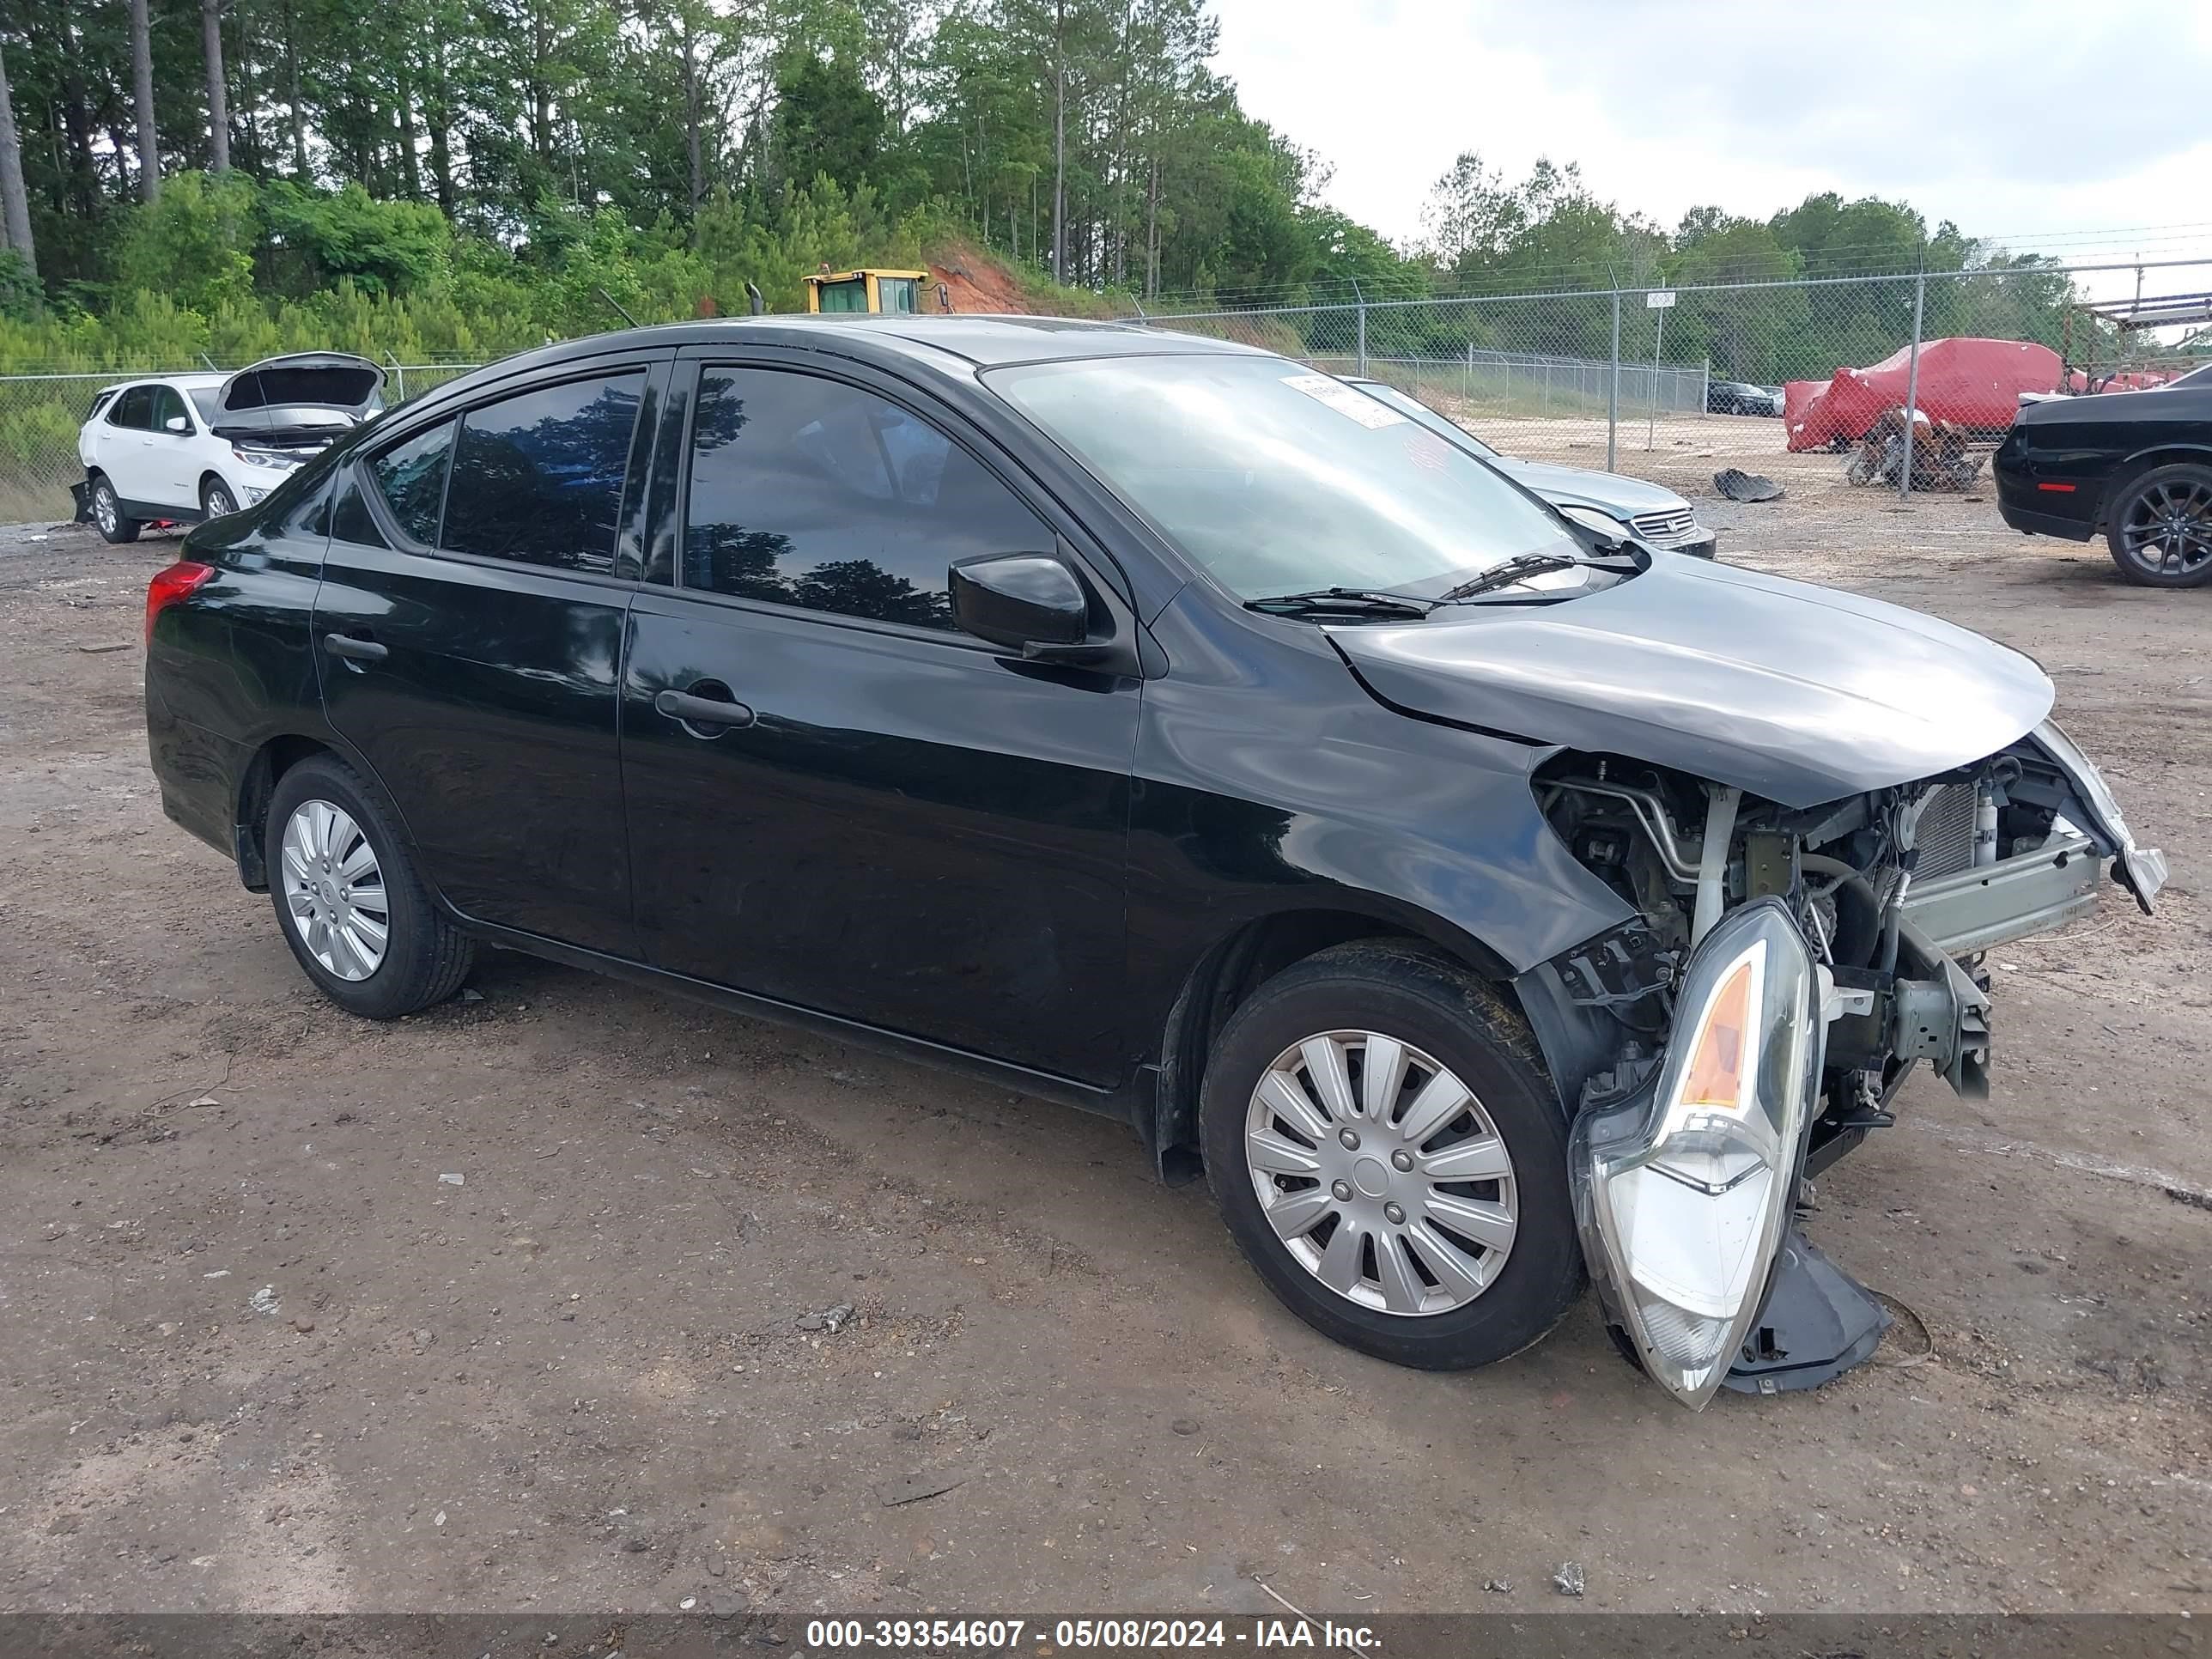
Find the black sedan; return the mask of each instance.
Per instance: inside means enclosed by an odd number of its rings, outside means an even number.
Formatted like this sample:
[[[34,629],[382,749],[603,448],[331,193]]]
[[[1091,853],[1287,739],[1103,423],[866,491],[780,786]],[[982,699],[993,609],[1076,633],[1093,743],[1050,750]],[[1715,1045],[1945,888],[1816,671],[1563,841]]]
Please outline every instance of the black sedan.
[[[1715,380],[1707,384],[1706,407],[1709,413],[1779,416],[1784,411],[1784,395],[1781,389],[1753,383]]]
[[[2163,388],[2045,400],[2024,405],[1993,460],[2000,512],[2008,524],[2022,532],[2086,541],[2101,531],[2120,574],[2130,582],[2160,587],[2194,587],[2212,580],[2212,380],[2201,370]]]
[[[2089,763],[2047,718],[2053,688],[2030,660],[1942,622],[1859,599],[1650,550],[1561,516],[1455,445],[1356,388],[1261,350],[1142,330],[1041,319],[888,317],[698,323],[582,340],[497,363],[390,413],[302,468],[257,507],[196,528],[148,593],[146,715],[165,810],[266,892],[300,969],[339,1008],[389,1019],[453,995],[483,946],[522,950],[949,1066],[1126,1119],[1167,1177],[1203,1171],[1254,1268],[1302,1319],[1371,1355],[1425,1367],[1486,1364],[1540,1338],[1592,1275],[1628,1352],[1679,1399],[1811,1384],[1867,1356],[1886,1316],[1792,1229],[1800,1177],[1887,1122],[1898,1085],[1921,1059],[1971,1092],[1990,1058],[1985,989],[1953,958],[2081,915],[2108,872],[2147,903],[2161,879]]]

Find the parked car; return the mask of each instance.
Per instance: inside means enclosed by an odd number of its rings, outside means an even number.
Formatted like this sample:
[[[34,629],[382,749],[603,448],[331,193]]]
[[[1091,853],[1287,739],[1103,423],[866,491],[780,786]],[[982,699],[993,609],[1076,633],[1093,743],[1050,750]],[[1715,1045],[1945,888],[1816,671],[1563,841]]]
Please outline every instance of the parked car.
[[[1972,953],[2083,913],[2107,873],[2148,906],[2163,878],[2091,764],[2050,719],[2052,684],[2028,659],[1947,623],[1855,596],[1660,553],[1571,525],[1425,425],[1339,380],[1246,346],[1063,319],[887,316],[693,322],[550,346],[463,377],[334,445],[251,508],[195,528],[147,595],[146,718],[164,810],[265,890],[301,971],[343,1010],[392,1018],[453,994],[484,945],[521,950],[945,1065],[1127,1120],[1164,1176],[1205,1172],[1237,1243],[1296,1315],[1362,1352],[1419,1367],[1474,1366],[1512,1354],[1550,1329],[1591,1275],[1636,1361],[1680,1401],[1816,1382],[1872,1350],[1880,1307],[1793,1231],[1799,1179],[1878,1127],[1920,1060],[1972,1093],[1990,1060],[1989,998]]]
[[[2004,522],[2026,533],[2051,535],[2081,543],[2101,532],[2122,577],[2140,585],[2177,589],[2212,582],[2212,382],[2199,371],[2163,387],[2024,404],[1991,464]]]
[[[295,468],[380,408],[384,372],[364,358],[315,352],[269,359],[229,375],[216,373],[169,375],[123,383],[97,394],[79,434],[79,453],[87,477],[75,489],[80,519],[89,518],[110,543],[130,543],[146,523],[190,523],[224,515],[259,501]]]
[[[1712,413],[1780,417],[1784,411],[1784,396],[1781,388],[1751,383],[1715,380],[1708,382],[1706,395],[1706,410]]]
[[[1449,418],[1401,389],[1365,377],[1348,377],[1347,381],[1425,428],[1473,452],[1571,518],[1607,534],[1625,534],[1655,546],[1709,560],[1717,556],[1717,533],[1698,521],[1690,502],[1662,487],[1622,475],[1536,462],[1505,455]]]

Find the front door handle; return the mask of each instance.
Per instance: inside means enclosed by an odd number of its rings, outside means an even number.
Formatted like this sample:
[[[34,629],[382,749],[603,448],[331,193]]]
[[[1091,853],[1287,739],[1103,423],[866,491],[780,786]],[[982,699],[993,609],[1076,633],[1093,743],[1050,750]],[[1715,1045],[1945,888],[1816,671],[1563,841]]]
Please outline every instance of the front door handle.
[[[378,662],[386,659],[389,654],[388,647],[371,640],[362,639],[338,633],[331,633],[325,636],[325,647],[333,656],[365,662]]]
[[[654,698],[655,710],[690,727],[721,728],[750,726],[756,720],[755,711],[747,705],[731,700],[705,697],[671,690],[659,692]]]

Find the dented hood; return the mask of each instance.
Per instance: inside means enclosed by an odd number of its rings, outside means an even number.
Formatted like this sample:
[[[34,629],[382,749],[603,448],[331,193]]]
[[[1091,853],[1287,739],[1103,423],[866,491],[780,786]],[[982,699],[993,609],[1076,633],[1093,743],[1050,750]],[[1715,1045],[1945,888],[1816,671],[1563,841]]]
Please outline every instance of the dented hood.
[[[1330,628],[1331,639],[1375,696],[1409,711],[1523,739],[1647,761],[1799,808],[1921,778],[1991,755],[2037,726],[2053,703],[2053,685],[2032,659],[1971,632],[1918,613],[1837,591],[1697,561],[1661,557],[1640,575],[1598,592],[1546,605],[1446,605],[1421,623]]]

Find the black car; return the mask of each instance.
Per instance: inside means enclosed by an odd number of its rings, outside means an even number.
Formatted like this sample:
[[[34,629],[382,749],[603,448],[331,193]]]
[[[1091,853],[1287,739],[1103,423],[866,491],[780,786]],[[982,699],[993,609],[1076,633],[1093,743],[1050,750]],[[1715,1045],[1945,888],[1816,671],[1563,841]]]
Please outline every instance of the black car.
[[[2120,574],[2131,582],[2160,587],[2193,587],[2212,580],[2212,380],[2201,369],[2165,387],[2025,404],[1992,461],[2000,511],[2006,523],[2022,532],[2087,542],[2101,530]]]
[[[1138,329],[1022,319],[887,317],[699,323],[577,341],[495,364],[387,415],[307,465],[254,509],[197,528],[148,594],[147,720],[165,809],[265,890],[302,970],[342,1008],[390,1018],[452,994],[483,945],[528,951],[945,1064],[1127,1120],[1165,1176],[1203,1172],[1253,1266],[1302,1318],[1372,1355],[1430,1367],[1496,1360],[1542,1335],[1593,1273],[1628,1352],[1681,1399],[1816,1382],[1869,1352],[1883,1316],[1790,1227],[1799,1176],[1886,1122],[1900,1079],[1922,1058],[1970,1091],[1988,1060],[1987,994],[1962,956],[2082,913],[2107,871],[2148,902],[2164,866],[2134,843],[2096,772],[2047,718],[2052,687],[2030,660],[1942,623],[1856,598],[1656,553],[1562,518],[1455,445],[1352,387],[1261,350]]]
[[[1784,397],[1781,389],[1757,384],[1717,380],[1709,381],[1706,394],[1706,410],[1711,413],[1778,416],[1784,410]]]

